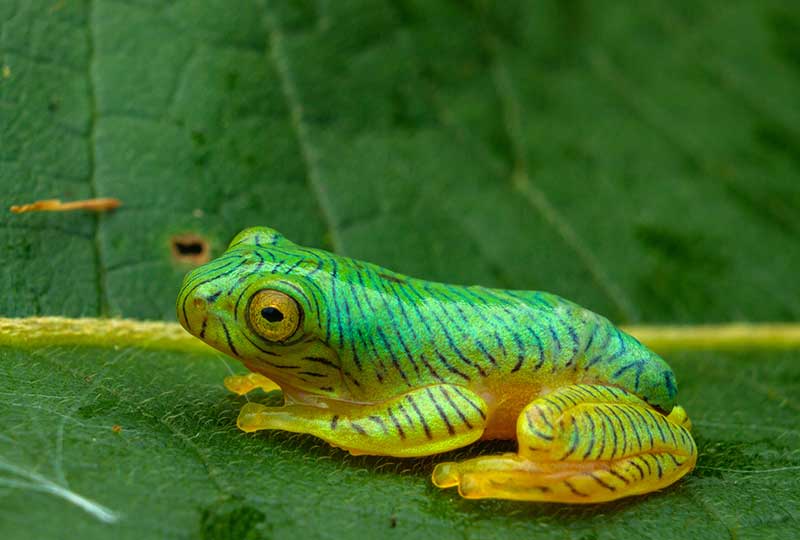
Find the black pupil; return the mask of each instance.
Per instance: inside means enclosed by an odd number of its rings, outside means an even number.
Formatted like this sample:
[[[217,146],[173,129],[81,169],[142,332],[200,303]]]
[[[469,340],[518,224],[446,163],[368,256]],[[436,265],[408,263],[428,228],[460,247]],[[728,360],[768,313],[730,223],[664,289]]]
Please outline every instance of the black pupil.
[[[275,307],[266,307],[261,310],[262,317],[268,321],[273,323],[283,321],[284,317],[283,313]]]

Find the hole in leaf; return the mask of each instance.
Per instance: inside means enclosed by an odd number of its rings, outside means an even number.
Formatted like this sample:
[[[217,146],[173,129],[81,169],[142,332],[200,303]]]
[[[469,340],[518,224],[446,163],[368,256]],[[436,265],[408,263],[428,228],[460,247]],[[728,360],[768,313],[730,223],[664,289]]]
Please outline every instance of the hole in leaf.
[[[178,262],[196,265],[204,264],[210,260],[210,249],[209,242],[201,236],[194,233],[188,233],[186,234],[176,235],[171,238],[171,248],[173,259]]]

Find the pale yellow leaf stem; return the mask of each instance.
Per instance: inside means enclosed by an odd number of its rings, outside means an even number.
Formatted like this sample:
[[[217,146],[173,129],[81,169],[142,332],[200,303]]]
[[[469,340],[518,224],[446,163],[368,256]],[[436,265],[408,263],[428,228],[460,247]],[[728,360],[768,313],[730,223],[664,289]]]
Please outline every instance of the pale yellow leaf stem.
[[[0,345],[29,348],[51,345],[79,345],[109,347],[123,347],[132,346],[154,349],[206,353],[214,353],[213,349],[184,331],[177,323],[126,319],[74,318],[55,317],[33,317],[29,318],[0,318]],[[653,325],[627,326],[624,330],[655,350],[662,353],[678,350],[736,350],[800,348],[800,323],[735,323],[730,324],[685,326]]]
[[[654,350],[660,352],[667,352],[677,350],[726,350],[783,349],[800,348],[800,323],[731,323],[729,324],[699,325],[640,325],[623,327],[623,329]]]
[[[79,345],[109,347],[125,347],[132,346],[153,349],[207,353],[214,353],[213,349],[189,334],[178,323],[124,319],[78,318],[52,317],[31,317],[29,318],[0,318],[0,345],[28,348],[32,348],[51,345]]]

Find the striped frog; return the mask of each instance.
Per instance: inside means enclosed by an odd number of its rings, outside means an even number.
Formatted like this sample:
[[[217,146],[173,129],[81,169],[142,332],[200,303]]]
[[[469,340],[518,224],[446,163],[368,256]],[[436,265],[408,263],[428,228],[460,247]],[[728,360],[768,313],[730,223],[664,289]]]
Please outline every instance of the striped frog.
[[[185,329],[215,348],[240,360],[251,373],[226,378],[225,387],[241,395],[257,388],[282,390],[285,404],[277,408],[249,402],[242,407],[237,423],[244,432],[273,429],[310,434],[355,454],[415,457],[450,451],[482,439],[517,439],[519,451],[438,464],[431,475],[435,485],[444,488],[457,486],[462,497],[581,503],[594,503],[657,490],[674,482],[694,468],[697,452],[686,413],[676,402],[676,379],[665,361],[601,316],[550,293],[449,285],[412,278],[371,264],[295,244],[273,229],[258,227],[238,233],[222,256],[187,274],[177,301],[177,316]]]

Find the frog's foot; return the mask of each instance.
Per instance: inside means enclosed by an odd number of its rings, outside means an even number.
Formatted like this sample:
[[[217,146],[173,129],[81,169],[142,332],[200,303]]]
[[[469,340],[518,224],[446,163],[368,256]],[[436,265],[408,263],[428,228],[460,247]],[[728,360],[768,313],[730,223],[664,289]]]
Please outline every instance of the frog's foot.
[[[518,453],[475,458],[458,463],[441,463],[433,471],[433,483],[440,487],[458,486],[459,493],[466,498],[491,498],[576,503],[596,503],[657,490],[673,483],[694,468],[697,455],[696,447],[687,427],[689,422],[684,410],[677,406],[669,416],[662,415],[636,396],[618,388],[599,385],[580,384],[565,387],[533,401],[521,413],[517,421]]]
[[[271,380],[258,373],[252,372],[245,375],[234,375],[225,377],[224,382],[225,387],[230,391],[239,395],[243,395],[257,388],[261,388],[263,391],[268,392],[275,390],[280,390],[279,386]]]
[[[242,431],[251,432],[264,429],[276,429],[311,434],[355,454],[366,454],[411,457],[435,454],[468,445],[480,438],[486,425],[487,407],[480,397],[464,387],[442,384],[412,390],[386,401],[374,404],[361,404],[338,402],[325,409],[303,404],[291,404],[280,407],[270,407],[250,402],[241,409],[237,424]]]

